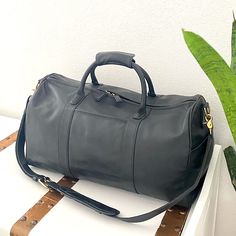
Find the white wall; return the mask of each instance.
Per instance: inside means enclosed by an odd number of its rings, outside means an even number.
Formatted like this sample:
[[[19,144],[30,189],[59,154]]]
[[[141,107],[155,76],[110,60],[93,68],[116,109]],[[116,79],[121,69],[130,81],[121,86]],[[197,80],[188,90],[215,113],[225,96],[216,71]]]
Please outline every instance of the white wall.
[[[108,50],[118,50],[136,53],[136,61],[147,69],[153,80],[157,93],[164,94],[191,94],[202,93],[210,103],[214,117],[216,142],[225,146],[234,143],[231,135],[219,100],[213,87],[188,50],[182,37],[181,28],[197,32],[212,44],[229,63],[230,61],[230,43],[232,16],[232,10],[236,8],[235,0],[184,0],[180,1],[176,0],[155,1],[151,0],[123,0],[118,1],[104,0],[81,0],[75,1],[44,0],[38,1],[22,0],[0,1],[0,70],[1,74],[0,99],[0,114],[16,117],[20,117],[27,97],[36,83],[38,79],[51,72],[56,72],[79,80],[86,68],[94,59],[96,52]],[[140,85],[135,73],[127,69],[114,67],[99,68],[99,78],[105,83],[112,83],[116,85],[138,90]]]
[[[157,93],[166,94],[172,93],[181,94],[189,94],[202,93],[210,102],[214,115],[216,139],[218,143],[225,144],[233,143],[219,100],[213,87],[188,50],[182,37],[181,28],[191,30],[199,33],[209,41],[224,57],[229,63],[230,59],[230,39],[232,16],[232,10],[235,5],[235,1],[186,0],[182,1],[173,0],[165,1],[137,1],[133,0],[117,1],[102,0],[86,1],[33,1],[28,0],[14,1],[0,1],[0,60],[1,64],[0,113],[16,117],[20,117],[25,101],[38,79],[51,72],[57,72],[79,80],[87,66],[93,61],[96,52],[107,50],[118,50],[136,53],[136,61],[148,70],[153,80]],[[134,72],[114,67],[114,71],[110,68],[99,68],[100,77],[104,83],[113,83],[117,85],[127,87],[135,90],[139,89],[139,82]]]

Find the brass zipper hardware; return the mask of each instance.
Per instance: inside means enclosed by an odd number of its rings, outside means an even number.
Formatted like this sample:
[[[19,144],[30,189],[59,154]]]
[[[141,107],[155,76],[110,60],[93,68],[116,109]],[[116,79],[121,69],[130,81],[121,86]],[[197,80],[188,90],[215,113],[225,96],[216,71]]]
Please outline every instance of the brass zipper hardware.
[[[117,103],[121,103],[123,101],[121,97],[117,94],[108,90],[105,90],[106,93],[112,95],[110,96],[114,96],[113,97]]]
[[[105,90],[106,93],[111,95],[113,96],[117,95],[115,93],[108,90]]]
[[[210,108],[211,107],[208,106],[204,107],[204,115],[205,123],[208,128],[211,135],[212,135],[213,127],[213,119],[210,112]]]

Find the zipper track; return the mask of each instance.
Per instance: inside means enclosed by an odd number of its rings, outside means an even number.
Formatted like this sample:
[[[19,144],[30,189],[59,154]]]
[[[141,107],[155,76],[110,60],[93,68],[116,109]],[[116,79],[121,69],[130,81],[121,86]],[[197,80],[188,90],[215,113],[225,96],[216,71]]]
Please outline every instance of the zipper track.
[[[112,96],[117,95],[123,99],[136,104],[140,104],[140,103],[135,101],[123,96],[118,93],[112,92],[114,91],[107,90],[103,90],[98,88],[97,90],[102,91],[102,92],[111,94]],[[164,108],[178,106],[183,104],[187,102],[196,102],[196,100],[192,99],[188,99],[181,103],[167,106],[165,105],[162,106],[158,105],[151,105],[147,104],[146,106],[151,107],[155,107],[153,108],[157,107]]]
[[[42,80],[44,80],[53,79],[62,84],[66,86],[77,88],[78,88],[78,86],[70,84],[66,83],[68,82],[63,80],[69,80],[73,82],[73,80],[75,84],[77,82],[79,83],[81,81],[78,81],[71,79],[59,74],[53,73],[54,74],[50,74],[43,78],[45,79]],[[195,102],[198,100],[196,99],[189,99],[177,104],[169,105],[154,105],[146,104],[146,106],[154,108],[154,109],[160,107],[158,108],[163,108],[163,109],[167,108],[171,108],[175,107],[180,106],[188,102]],[[106,91],[100,88],[95,89],[101,91],[103,91],[101,92],[108,93],[106,92],[117,95],[123,99],[129,102],[140,105],[140,102],[135,101],[117,93],[109,90],[106,90]],[[85,88],[89,90],[89,93],[91,93],[91,91],[95,91],[96,90],[92,88]]]

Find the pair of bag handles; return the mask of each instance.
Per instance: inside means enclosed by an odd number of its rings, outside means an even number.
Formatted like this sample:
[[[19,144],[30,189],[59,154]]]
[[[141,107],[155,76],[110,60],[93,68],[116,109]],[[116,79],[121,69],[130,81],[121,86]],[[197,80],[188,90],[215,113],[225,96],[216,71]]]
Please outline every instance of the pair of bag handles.
[[[119,52],[101,52],[96,55],[96,59],[94,63],[91,64],[85,72],[81,80],[81,85],[77,92],[76,96],[74,98],[71,103],[72,105],[76,105],[85,95],[84,88],[85,90],[85,84],[89,74],[91,74],[92,82],[95,85],[99,85],[95,75],[95,70],[97,66],[112,64],[117,65],[123,66],[134,69],[138,75],[138,76],[140,80],[142,93],[141,94],[141,99],[140,106],[137,112],[137,113],[134,114],[133,118],[136,119],[142,119],[146,114],[146,105],[147,95],[150,97],[156,97],[156,96],[152,82],[150,77],[146,71],[140,66],[136,64],[133,58],[135,56],[134,54]],[[145,80],[146,82],[147,80],[149,91],[147,94],[147,89]]]
[[[182,200],[192,192],[198,185],[202,177],[206,173],[210,158],[209,159],[209,155],[211,155],[213,146],[213,137],[209,133],[207,140],[207,144],[201,168],[200,167],[199,173],[195,180],[193,184],[172,200],[164,205],[149,212],[135,216],[131,217],[120,217],[120,211],[88,197],[67,187],[62,186],[53,181],[48,177],[35,173],[29,166],[26,159],[24,151],[25,143],[25,125],[27,104],[21,121],[21,122],[16,143],[16,154],[17,160],[21,168],[24,173],[35,181],[41,183],[46,187],[54,190],[100,213],[123,221],[128,222],[136,223],[145,221],[150,219],[167,210],[175,205]],[[94,70],[97,65],[112,64],[121,65],[136,69],[137,73],[142,77],[144,84],[144,74],[140,68],[133,60],[133,54],[127,54],[122,53],[112,52],[110,53],[103,53],[97,55],[96,62],[92,64],[86,72],[81,82],[82,84],[78,92],[77,96],[82,96],[81,91],[83,92],[86,80],[90,72]],[[144,87],[146,90],[146,85]]]
[[[132,58],[134,58],[135,54],[120,52],[101,52],[96,55],[96,64],[99,66],[108,64],[112,64],[121,65],[130,68],[132,68],[132,63],[136,61]],[[155,90],[154,92],[154,87],[152,83],[151,79],[147,72],[141,67],[139,68],[141,69],[149,88],[148,95],[150,97],[156,97]],[[95,72],[95,67],[90,73],[93,85],[99,85],[99,83],[96,77]]]

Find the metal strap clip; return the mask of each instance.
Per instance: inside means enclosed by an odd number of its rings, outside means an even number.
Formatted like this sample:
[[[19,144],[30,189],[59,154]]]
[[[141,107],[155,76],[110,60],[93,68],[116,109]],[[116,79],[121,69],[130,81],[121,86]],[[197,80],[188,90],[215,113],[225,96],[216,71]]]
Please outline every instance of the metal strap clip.
[[[48,185],[49,182],[51,182],[51,179],[49,177],[45,177],[44,175],[44,177],[39,179],[38,182],[43,186],[46,188],[49,188]]]

